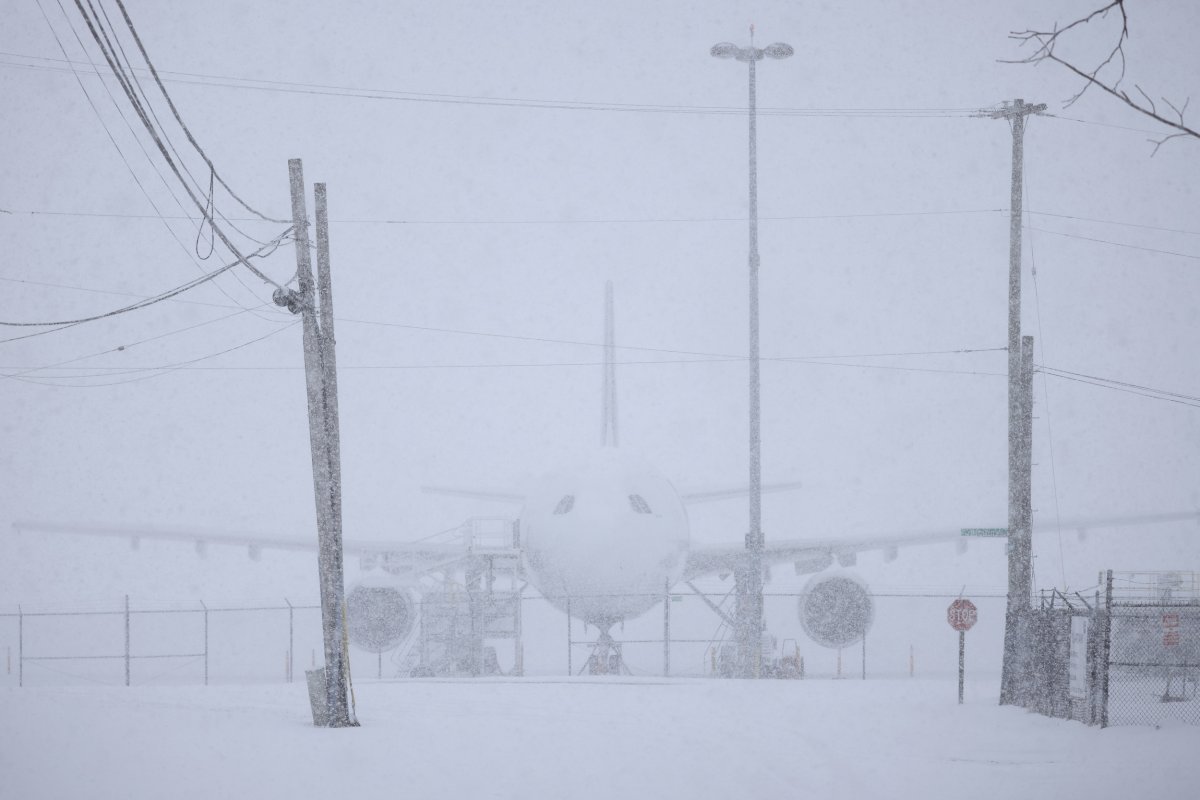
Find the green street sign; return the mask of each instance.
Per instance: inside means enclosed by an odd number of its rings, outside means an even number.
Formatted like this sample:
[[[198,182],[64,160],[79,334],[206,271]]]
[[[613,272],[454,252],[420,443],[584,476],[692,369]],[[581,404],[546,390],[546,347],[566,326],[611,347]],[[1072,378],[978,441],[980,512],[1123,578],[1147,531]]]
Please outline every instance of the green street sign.
[[[965,528],[961,530],[961,536],[996,537],[1008,537],[1008,528]]]

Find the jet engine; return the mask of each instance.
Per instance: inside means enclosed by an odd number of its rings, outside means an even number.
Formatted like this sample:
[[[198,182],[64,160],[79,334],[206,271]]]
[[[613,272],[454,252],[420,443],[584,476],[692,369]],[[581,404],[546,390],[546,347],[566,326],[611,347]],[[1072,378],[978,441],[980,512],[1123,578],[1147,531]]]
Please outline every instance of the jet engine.
[[[416,619],[414,604],[409,594],[402,590],[391,586],[374,586],[361,584],[354,587],[346,597],[347,629],[349,640],[356,646],[371,653],[381,653],[394,648],[403,642],[413,630]]]
[[[866,585],[852,576],[840,574],[831,576],[815,577],[809,581],[799,601],[798,610],[800,622],[805,633],[816,643],[828,648],[841,648],[858,642],[865,636],[873,620],[873,604]]]

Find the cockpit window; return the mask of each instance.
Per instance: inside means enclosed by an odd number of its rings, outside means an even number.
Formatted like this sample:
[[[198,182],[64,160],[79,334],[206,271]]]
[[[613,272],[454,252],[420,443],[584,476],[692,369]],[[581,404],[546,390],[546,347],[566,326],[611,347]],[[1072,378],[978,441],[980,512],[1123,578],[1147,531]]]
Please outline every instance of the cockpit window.
[[[565,495],[558,503],[554,510],[553,514],[558,515],[566,514],[571,511],[574,505],[575,499],[574,495]]]
[[[644,514],[650,514],[652,513],[651,509],[645,499],[639,495],[634,494],[629,496],[630,503],[635,513]]]

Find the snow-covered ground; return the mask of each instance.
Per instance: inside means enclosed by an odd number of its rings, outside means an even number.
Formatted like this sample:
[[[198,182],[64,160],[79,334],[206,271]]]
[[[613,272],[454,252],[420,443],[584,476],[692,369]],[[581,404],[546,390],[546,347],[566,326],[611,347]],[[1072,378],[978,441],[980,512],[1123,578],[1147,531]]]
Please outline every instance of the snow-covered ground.
[[[528,678],[524,679],[385,681],[355,687],[361,729],[331,730],[312,728],[304,684],[194,687],[4,688],[0,693],[0,798],[378,798],[410,797],[471,798],[896,798],[945,799],[1193,797],[1200,784],[1200,728],[1186,726],[1093,728],[996,705],[997,686],[990,682],[968,682],[966,705],[958,706],[954,680],[762,681]]]

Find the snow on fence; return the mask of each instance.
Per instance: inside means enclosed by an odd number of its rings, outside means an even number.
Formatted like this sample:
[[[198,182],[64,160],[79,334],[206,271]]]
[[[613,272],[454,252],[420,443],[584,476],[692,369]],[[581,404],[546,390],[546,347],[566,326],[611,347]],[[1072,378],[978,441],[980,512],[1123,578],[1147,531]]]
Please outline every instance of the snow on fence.
[[[1090,597],[1078,592],[1069,595],[1056,590],[1042,596],[1041,607],[1030,611],[1019,623],[1025,644],[1017,704],[1049,716],[1074,719],[1093,725],[1160,725],[1170,722],[1200,725],[1200,589],[1192,573],[1126,573],[1115,576],[1110,570],[1104,580],[1104,593],[1097,589]]]
[[[5,651],[6,675],[19,686],[76,683],[119,684],[240,682],[279,679],[293,681],[295,661],[316,661],[316,648],[320,647],[319,604],[293,604],[289,600],[234,604],[199,601],[183,603],[131,604],[128,595],[119,603],[97,603],[67,607],[46,604],[18,605],[15,611],[0,612],[0,619],[12,628]]]
[[[195,601],[172,603],[117,600],[101,603],[16,605],[0,609],[0,650],[8,663],[0,682],[15,687],[94,683],[112,685],[235,683],[296,680],[299,672],[323,663],[319,605],[286,600],[231,602]],[[713,606],[729,614],[733,601],[731,593],[664,592],[656,609],[611,629],[615,648],[599,657],[595,647],[599,631],[565,615],[538,594],[517,594],[517,619],[471,619],[471,614],[493,606],[463,591],[447,594],[429,593],[415,604],[414,615],[422,621],[399,642],[368,652],[352,638],[351,660],[356,679],[412,677],[423,675],[523,674],[556,675],[618,671],[647,676],[702,677],[729,673],[732,643],[727,626]],[[875,621],[864,636],[838,650],[816,645],[801,628],[796,609],[806,596],[801,592],[765,592],[764,601],[771,633],[764,638],[763,675],[814,678],[942,677],[954,674],[957,635],[945,624],[945,607],[955,596],[944,591],[911,588],[871,592]],[[1004,598],[1000,593],[979,592],[972,595],[980,605],[980,624],[968,636],[968,678],[993,677],[998,669]]]

